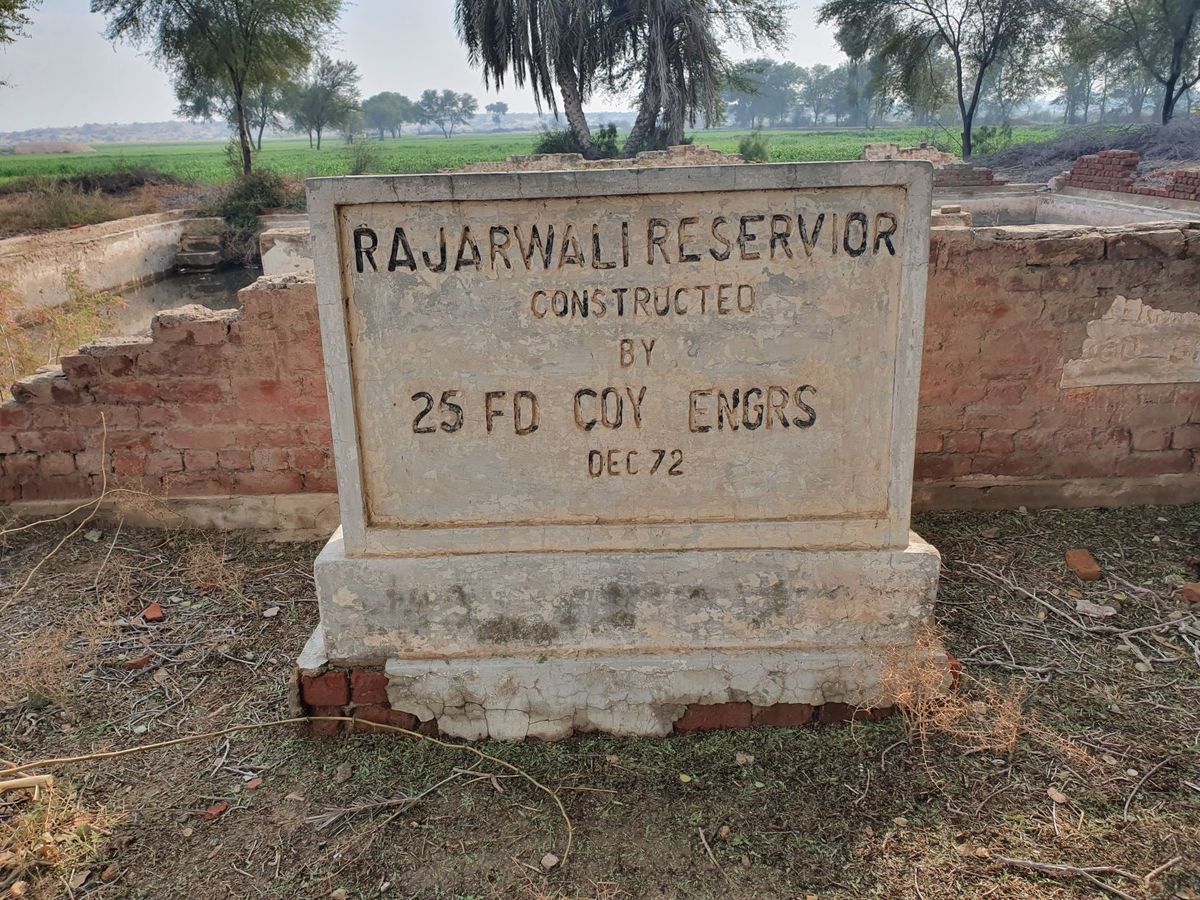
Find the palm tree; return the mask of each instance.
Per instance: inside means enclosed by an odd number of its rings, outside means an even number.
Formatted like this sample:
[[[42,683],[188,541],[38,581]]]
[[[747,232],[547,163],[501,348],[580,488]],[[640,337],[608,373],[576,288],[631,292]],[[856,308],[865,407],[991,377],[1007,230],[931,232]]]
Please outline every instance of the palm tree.
[[[460,38],[467,47],[470,64],[482,67],[486,84],[499,89],[509,74],[518,88],[530,84],[539,112],[546,103],[556,114],[558,109],[555,86],[560,90],[565,117],[585,156],[596,159],[597,153],[582,107],[602,80],[611,80],[614,63],[621,57],[623,48],[611,0],[456,0],[456,23]]]
[[[555,85],[561,94],[565,117],[586,158],[598,156],[582,106],[598,88],[639,91],[638,116],[622,150],[625,156],[635,155],[658,130],[668,143],[680,143],[685,124],[694,124],[701,114],[710,123],[719,117],[721,88],[731,66],[720,45],[731,38],[760,47],[781,45],[786,34],[787,0],[456,0],[456,23],[472,65],[481,66],[487,82],[498,89],[510,73],[518,88],[530,83],[539,111],[545,101],[557,112]]]
[[[623,148],[623,155],[633,156],[656,131],[660,142],[669,145],[681,143],[685,124],[694,125],[700,116],[708,123],[718,120],[721,110],[721,91],[732,74],[732,65],[721,46],[732,39],[745,46],[781,48],[785,39],[787,0],[623,0],[623,18],[628,36],[627,58],[636,64],[629,77],[640,80],[639,114]]]

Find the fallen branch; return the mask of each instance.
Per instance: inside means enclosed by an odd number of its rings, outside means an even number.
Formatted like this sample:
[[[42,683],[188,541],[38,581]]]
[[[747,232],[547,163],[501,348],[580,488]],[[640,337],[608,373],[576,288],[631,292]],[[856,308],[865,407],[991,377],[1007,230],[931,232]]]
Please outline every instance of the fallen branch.
[[[1094,884],[1097,888],[1122,900],[1137,900],[1131,895],[1126,893],[1096,877],[1096,874],[1116,874],[1135,881],[1139,879],[1123,870],[1109,866],[1095,867],[1076,867],[1064,864],[1053,864],[993,855],[991,858],[1006,865],[1030,870],[1054,876],[1081,877]]]
[[[27,789],[31,788],[50,787],[53,785],[54,779],[52,775],[33,775],[4,781],[0,781],[0,793],[10,790]]]
[[[31,770],[99,760],[113,759],[153,750],[213,740],[227,735],[289,725],[309,724],[317,722],[334,722],[357,723],[372,729],[402,734],[420,741],[425,741],[448,749],[467,752],[479,758],[506,768],[548,796],[553,800],[564,823],[566,834],[565,844],[560,864],[565,866],[573,845],[574,826],[558,794],[515,765],[467,744],[449,742],[394,725],[366,721],[350,716],[302,716],[259,723],[231,726],[221,730],[183,737],[120,750],[101,751],[75,756],[50,758],[8,766],[0,771],[0,775],[23,773]]]

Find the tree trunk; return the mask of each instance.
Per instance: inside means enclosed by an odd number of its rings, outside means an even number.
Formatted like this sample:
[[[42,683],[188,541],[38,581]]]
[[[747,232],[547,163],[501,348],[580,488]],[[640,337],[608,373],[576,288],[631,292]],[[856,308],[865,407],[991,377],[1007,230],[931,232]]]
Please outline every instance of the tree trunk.
[[[262,146],[263,134],[265,130],[266,121],[263,119],[258,128],[257,135],[256,149],[261,152]]]
[[[322,134],[323,128],[315,128],[316,136],[316,149],[319,151],[321,147]]]
[[[561,67],[556,70],[556,79],[562,96],[564,113],[570,128],[580,146],[582,154],[586,159],[599,159],[600,155],[595,145],[582,105],[582,98],[575,80],[575,73]]]
[[[234,88],[235,100],[235,108],[237,120],[238,133],[244,176],[252,173],[252,149],[250,135],[246,117],[243,93],[235,84]]]
[[[1174,115],[1176,102],[1175,87],[1178,77],[1177,75],[1173,75],[1168,81],[1165,87],[1163,102],[1161,110],[1161,124],[1166,125],[1171,121]]]
[[[637,117],[623,146],[621,156],[629,158],[634,157],[642,148],[648,136],[653,132],[657,119],[657,106],[648,98],[646,87],[644,86]]]

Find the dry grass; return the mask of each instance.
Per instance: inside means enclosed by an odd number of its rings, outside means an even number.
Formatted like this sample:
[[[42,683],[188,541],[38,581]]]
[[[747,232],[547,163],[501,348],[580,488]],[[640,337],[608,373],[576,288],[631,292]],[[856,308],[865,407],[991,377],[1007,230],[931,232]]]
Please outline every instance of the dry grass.
[[[465,758],[444,748],[368,735],[322,743],[278,728],[56,771],[75,780],[84,807],[129,814],[80,871],[91,872],[74,897],[327,897],[341,887],[352,897],[392,896],[450,897],[773,897],[1054,900],[1112,895],[1149,900],[1200,897],[1200,662],[1197,611],[1180,605],[1175,591],[1200,543],[1200,509],[926,515],[916,526],[944,555],[938,607],[943,642],[963,663],[960,690],[948,696],[944,664],[930,665],[932,651],[889,661],[886,681],[904,715],[847,727],[727,732],[658,741],[585,736],[561,743],[488,745],[486,751],[528,772],[563,798],[577,837],[567,867],[545,873],[539,860],[561,844],[562,820],[544,795],[517,779],[462,778],[437,786]],[[231,536],[92,525],[102,537],[73,536],[38,572],[16,602],[0,612],[0,672],[17,663],[10,648],[49,632],[67,655],[65,704],[0,701],[0,757],[25,760],[119,748],[280,718],[293,658],[316,622],[310,566],[319,546],[262,544]],[[20,582],[71,529],[62,523],[0,536],[0,597]],[[423,800],[395,818],[390,808],[348,816],[339,828],[317,832],[312,816],[424,792]],[[1089,546],[1105,570],[1102,581],[1082,585],[1062,563],[1065,549]],[[90,647],[77,626],[108,600],[116,626]],[[58,874],[45,869],[31,877],[32,891],[70,897]],[[165,622],[147,627],[136,615],[151,600],[163,603]],[[1080,599],[1120,609],[1103,620],[1075,611]],[[110,865],[121,873],[111,884],[98,877]],[[229,809],[211,820],[205,812],[219,801]],[[141,653],[150,656],[143,668],[124,668]]]
[[[29,310],[10,287],[0,284],[0,349],[3,353],[0,363],[7,383],[34,373],[41,366],[56,363],[59,357],[112,330],[114,313],[125,306],[125,300],[112,292],[91,289],[84,284],[77,272],[65,269],[62,275],[68,296],[65,302],[56,306]],[[8,393],[0,390],[0,400]]]
[[[107,839],[123,817],[112,814],[103,807],[88,807],[76,792],[51,785],[35,789],[11,791],[0,795],[0,890],[13,897],[63,896],[62,886],[71,894],[71,884],[82,885],[92,875],[87,869],[95,860]]]
[[[950,675],[941,647],[945,646],[945,636],[934,629],[920,637],[917,651],[891,652],[886,656],[881,679],[882,692],[897,708],[903,718],[909,740],[922,749],[930,748],[934,736],[948,738],[960,751],[1012,754],[1020,737],[1027,729],[1024,705],[1029,693],[1028,686],[1020,680],[1001,685],[962,672],[960,666]]]

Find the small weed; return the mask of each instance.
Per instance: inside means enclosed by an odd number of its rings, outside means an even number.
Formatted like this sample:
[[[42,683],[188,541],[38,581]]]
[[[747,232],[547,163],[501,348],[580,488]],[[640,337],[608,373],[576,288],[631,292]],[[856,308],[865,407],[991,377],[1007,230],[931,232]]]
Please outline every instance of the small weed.
[[[349,170],[347,174],[357,176],[378,173],[383,170],[383,160],[376,143],[366,139],[362,139],[355,142],[349,149]]]

